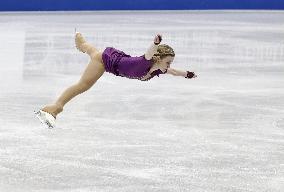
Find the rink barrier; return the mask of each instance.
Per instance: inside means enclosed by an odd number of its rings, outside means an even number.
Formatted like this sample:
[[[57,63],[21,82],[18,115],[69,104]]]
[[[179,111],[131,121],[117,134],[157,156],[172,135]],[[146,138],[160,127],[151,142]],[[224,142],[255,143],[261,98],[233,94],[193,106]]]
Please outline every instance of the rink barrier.
[[[0,1],[0,11],[61,11],[102,10],[218,10],[222,9],[253,10],[284,10],[284,0],[173,0],[106,0],[80,0],[76,1],[70,0],[9,0],[4,1]]]

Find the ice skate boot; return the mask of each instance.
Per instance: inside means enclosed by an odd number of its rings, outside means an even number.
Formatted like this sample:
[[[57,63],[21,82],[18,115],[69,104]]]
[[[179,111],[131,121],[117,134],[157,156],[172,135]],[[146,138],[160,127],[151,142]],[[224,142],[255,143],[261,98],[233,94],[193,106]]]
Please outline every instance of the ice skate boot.
[[[55,116],[54,118],[51,114],[41,110],[37,111],[34,112],[36,116],[41,122],[42,123],[48,128],[51,129],[55,127]]]

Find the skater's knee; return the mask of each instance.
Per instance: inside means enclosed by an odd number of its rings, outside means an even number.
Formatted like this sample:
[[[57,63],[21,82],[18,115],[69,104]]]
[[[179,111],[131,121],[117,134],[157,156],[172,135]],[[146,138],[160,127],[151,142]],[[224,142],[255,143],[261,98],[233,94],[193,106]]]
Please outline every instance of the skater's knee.
[[[94,50],[90,55],[92,61],[95,62],[102,62],[102,53],[98,52],[100,51]]]

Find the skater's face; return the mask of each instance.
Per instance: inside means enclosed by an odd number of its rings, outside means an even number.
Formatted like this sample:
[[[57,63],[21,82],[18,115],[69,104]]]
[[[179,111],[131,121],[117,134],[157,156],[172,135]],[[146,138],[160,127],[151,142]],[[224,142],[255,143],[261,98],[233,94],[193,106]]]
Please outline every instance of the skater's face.
[[[170,68],[171,63],[173,62],[174,58],[173,56],[167,56],[163,58],[158,60],[157,64],[159,65],[161,70],[164,72],[169,68]]]

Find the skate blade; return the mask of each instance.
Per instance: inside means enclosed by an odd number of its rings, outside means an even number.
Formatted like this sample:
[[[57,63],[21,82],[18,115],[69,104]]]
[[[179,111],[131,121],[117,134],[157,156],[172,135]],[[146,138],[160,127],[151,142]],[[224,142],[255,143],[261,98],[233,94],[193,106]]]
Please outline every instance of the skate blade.
[[[42,117],[42,113],[40,109],[39,111],[34,111],[34,113],[36,116],[45,127],[49,129],[53,129],[55,127],[51,125],[51,123]]]

